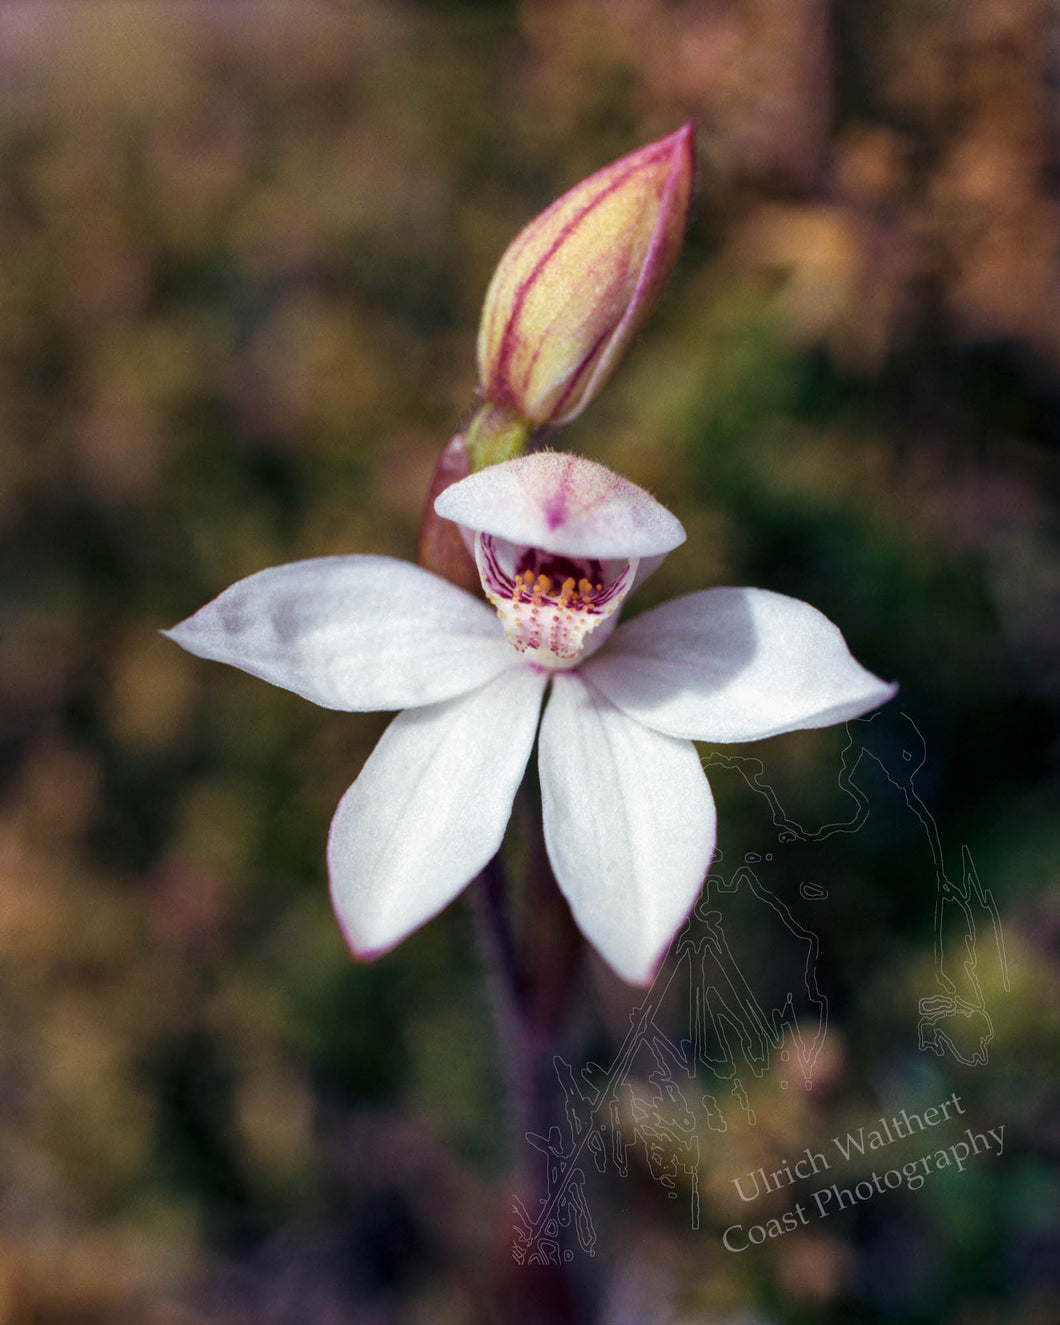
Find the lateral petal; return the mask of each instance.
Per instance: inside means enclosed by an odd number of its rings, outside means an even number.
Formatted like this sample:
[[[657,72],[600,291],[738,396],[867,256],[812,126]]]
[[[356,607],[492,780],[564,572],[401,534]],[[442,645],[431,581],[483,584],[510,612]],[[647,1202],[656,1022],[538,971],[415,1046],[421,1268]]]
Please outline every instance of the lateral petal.
[[[504,638],[493,611],[483,602],[416,565],[383,556],[353,555],[311,559],[267,569],[236,583],[192,616],[164,634],[193,654],[230,664],[325,707],[350,711],[389,710],[432,704],[476,688],[519,662]]]
[[[623,979],[634,985],[649,985],[675,933],[697,900],[713,854],[716,838],[716,815],[712,796],[693,744],[657,733],[628,718],[585,679],[582,673],[556,673],[540,731],[539,760],[546,846],[556,879],[582,932]]]
[[[838,628],[816,609],[796,599],[761,589],[715,588],[678,598],[620,625],[602,651],[584,664],[583,673],[622,711],[659,732],[703,741],[732,742],[755,740],[793,730],[827,726],[857,717],[892,698],[898,688],[876,677],[853,658]]]
[[[443,703],[402,713],[392,721],[356,780],[341,799],[331,825],[327,852],[332,901],[339,922],[353,953],[366,958],[388,950],[444,908],[498,851],[534,740],[546,675],[522,665],[467,695]]]

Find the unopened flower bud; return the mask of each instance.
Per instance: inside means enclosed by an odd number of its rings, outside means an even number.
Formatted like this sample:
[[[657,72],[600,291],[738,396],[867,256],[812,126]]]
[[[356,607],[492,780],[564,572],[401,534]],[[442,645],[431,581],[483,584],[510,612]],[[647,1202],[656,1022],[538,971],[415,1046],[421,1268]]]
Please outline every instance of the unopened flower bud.
[[[624,157],[579,183],[523,229],[503,255],[487,291],[478,340],[480,387],[486,402],[540,427],[568,423],[591,401],[615,368],[651,310],[676,261],[686,227],[694,170],[693,126],[687,124],[677,132]]]

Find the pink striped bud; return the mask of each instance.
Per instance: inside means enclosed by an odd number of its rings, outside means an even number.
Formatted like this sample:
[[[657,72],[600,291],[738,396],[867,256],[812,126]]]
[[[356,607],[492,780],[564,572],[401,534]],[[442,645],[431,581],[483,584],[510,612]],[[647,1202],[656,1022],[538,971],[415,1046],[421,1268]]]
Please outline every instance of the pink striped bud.
[[[568,423],[590,402],[613,372],[651,310],[676,261],[686,228],[694,171],[694,142],[691,124],[623,158],[580,182],[522,230],[502,257],[487,291],[478,338],[478,363],[481,389],[486,402],[540,427]]]

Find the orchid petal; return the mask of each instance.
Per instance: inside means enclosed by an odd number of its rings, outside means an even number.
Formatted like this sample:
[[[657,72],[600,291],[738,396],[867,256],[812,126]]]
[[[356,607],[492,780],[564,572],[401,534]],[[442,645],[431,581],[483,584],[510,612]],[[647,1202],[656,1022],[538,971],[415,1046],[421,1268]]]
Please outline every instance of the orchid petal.
[[[623,979],[638,986],[650,983],[676,931],[697,899],[713,853],[716,837],[716,816],[711,792],[692,743],[657,734],[626,716],[583,679],[583,673],[557,673],[541,727],[539,761],[546,845],[556,879],[582,932]]]
[[[534,740],[546,676],[532,668],[518,667],[472,693],[438,705],[406,712],[393,719],[356,781],[343,796],[332,821],[327,850],[333,907],[352,951],[367,958],[388,950],[444,908],[498,851]]]
[[[716,588],[680,597],[621,625],[601,652],[585,664],[582,673],[625,713],[657,731],[696,740],[730,742],[756,740],[784,732],[845,722],[889,700],[897,690],[862,667],[851,655],[839,629],[816,609],[798,600],[767,590]]]
[[[677,519],[645,491],[599,464],[574,455],[552,452],[539,452],[485,468],[445,489],[435,501],[436,513],[465,527],[512,542],[567,556],[630,559],[667,553],[682,543],[687,535]]]
[[[520,661],[504,641],[492,610],[471,595],[419,567],[387,557],[350,555],[306,560],[268,569],[241,580],[166,634],[192,654],[230,664],[325,707],[344,710],[390,710],[436,703],[476,688]]]

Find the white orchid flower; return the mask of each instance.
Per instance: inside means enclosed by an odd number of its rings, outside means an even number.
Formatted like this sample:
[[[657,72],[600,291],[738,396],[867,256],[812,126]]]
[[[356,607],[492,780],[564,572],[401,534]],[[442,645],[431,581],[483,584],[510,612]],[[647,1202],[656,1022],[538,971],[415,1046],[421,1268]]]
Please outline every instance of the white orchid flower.
[[[633,586],[686,537],[678,520],[643,490],[585,458],[545,451],[487,468],[447,488],[436,500],[437,513],[460,524],[475,554],[485,592],[493,607],[416,565],[377,555],[332,556],[271,568],[242,580],[167,634],[193,654],[229,663],[326,707],[354,711],[401,709],[337,808],[327,845],[331,895],[340,926],[356,956],[384,953],[444,908],[497,854],[536,736],[546,844],[554,875],[581,931],[620,977],[635,986],[650,983],[674,934],[698,897],[715,848],[717,814],[694,742],[740,742],[850,720],[888,700],[895,690],[855,662],[838,629],[810,605],[764,589],[713,588],[678,598],[619,626],[620,605]]]

